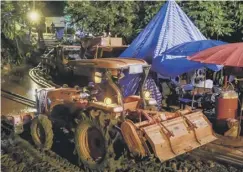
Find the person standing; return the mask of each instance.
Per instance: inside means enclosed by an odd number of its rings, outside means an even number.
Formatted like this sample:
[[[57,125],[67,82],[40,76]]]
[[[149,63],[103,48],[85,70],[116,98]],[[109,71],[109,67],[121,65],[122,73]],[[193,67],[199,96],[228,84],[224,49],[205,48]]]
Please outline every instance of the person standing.
[[[158,81],[160,86],[160,91],[162,94],[162,106],[164,107],[168,107],[167,102],[168,104],[168,98],[170,94],[171,96],[171,90],[169,86],[170,78],[170,77],[163,76],[159,74],[156,76],[158,77]]]
[[[162,101],[162,95],[154,80],[155,79],[153,79],[151,74],[149,74],[145,83],[144,88],[144,89],[149,91],[151,93],[151,97],[156,100],[157,104],[158,111],[159,109],[160,111],[162,107],[161,106],[163,102]]]
[[[40,22],[37,26],[38,37],[38,41],[43,40],[44,40],[43,33],[45,28],[45,24],[44,17],[42,17]]]
[[[55,25],[52,21],[51,26],[51,31],[54,35],[55,33]]]

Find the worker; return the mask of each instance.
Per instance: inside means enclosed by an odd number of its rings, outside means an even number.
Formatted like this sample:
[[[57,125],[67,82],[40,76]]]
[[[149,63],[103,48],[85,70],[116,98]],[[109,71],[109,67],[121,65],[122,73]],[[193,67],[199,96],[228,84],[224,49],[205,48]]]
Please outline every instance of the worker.
[[[45,23],[44,18],[41,18],[40,24],[37,25],[38,39],[38,43],[40,40],[44,40],[43,34],[45,27]]]
[[[162,110],[161,109],[162,95],[154,80],[151,75],[152,74],[149,74],[145,83],[144,88],[146,90],[150,92],[151,94],[151,98],[155,99],[157,103],[157,106],[158,110]]]
[[[168,103],[171,104],[167,101],[169,100],[169,96],[172,94],[172,90],[171,86],[172,88],[170,77],[163,76],[159,74],[157,75],[159,84],[160,90],[162,94],[162,106],[164,107],[168,107],[167,103],[168,105]]]
[[[54,35],[55,33],[55,25],[52,21],[51,26],[51,31]]]

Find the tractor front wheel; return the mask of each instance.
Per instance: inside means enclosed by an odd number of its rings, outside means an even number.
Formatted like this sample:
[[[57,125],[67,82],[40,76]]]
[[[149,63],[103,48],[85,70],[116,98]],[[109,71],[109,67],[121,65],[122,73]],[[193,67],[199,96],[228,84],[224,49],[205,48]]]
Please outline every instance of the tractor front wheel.
[[[34,119],[33,120],[31,124],[31,135],[34,142],[37,147],[39,148],[48,150],[51,149],[51,148],[53,144],[53,135],[52,124],[51,122],[46,115],[40,115]]]
[[[75,135],[75,140],[76,150],[80,159],[84,166],[93,170],[101,170],[106,166],[107,142],[103,133],[101,129],[98,124],[97,124],[93,121],[87,119],[82,121],[81,121],[77,127]]]

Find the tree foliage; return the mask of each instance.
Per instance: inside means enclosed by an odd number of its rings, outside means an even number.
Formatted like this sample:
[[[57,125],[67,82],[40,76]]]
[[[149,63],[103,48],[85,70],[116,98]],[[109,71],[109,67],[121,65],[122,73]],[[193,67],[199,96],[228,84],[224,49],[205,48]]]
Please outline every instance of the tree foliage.
[[[237,11],[238,13],[239,11],[236,6],[239,5],[239,2],[214,1],[189,1],[183,3],[183,8],[184,10],[192,20],[193,20],[200,30],[206,37],[211,38],[217,39],[224,36],[228,35],[228,36],[235,32],[235,27],[233,26],[237,25],[237,17],[231,15]],[[232,7],[235,6],[234,8],[230,8],[229,5]]]
[[[123,2],[119,1],[115,2],[105,1],[89,1],[75,2],[71,1],[73,2],[68,2],[67,8],[65,10],[66,14],[70,15],[73,21],[77,26],[81,27],[88,32],[99,34],[101,34],[105,31],[107,32],[109,31],[118,35],[126,37],[132,34],[133,30],[133,26],[132,22],[134,21],[135,17],[135,11],[133,8],[135,2],[130,2],[125,1]]]
[[[22,15],[25,14],[29,9],[29,2],[18,2],[6,1],[2,1],[1,4],[1,16],[2,20],[1,24],[2,32],[5,36],[7,38],[12,40],[16,37],[15,36],[23,34],[23,30],[20,29],[20,25],[22,24],[26,24],[25,21],[27,21],[26,17],[28,16],[26,15]],[[21,16],[23,17],[20,17]]]
[[[234,31],[232,35],[235,37],[231,40],[234,41],[242,41],[243,39],[243,2],[235,1],[229,1],[227,2],[226,3],[226,7],[227,5],[230,10],[229,13],[229,18],[231,18],[235,22],[232,27],[233,27]]]
[[[4,60],[11,63],[20,63],[24,56],[28,55],[30,50],[33,48],[31,44],[28,40],[27,36],[29,31],[32,26],[32,25],[29,21],[27,13],[32,9],[32,2],[28,1],[2,1],[1,4],[1,38],[4,51],[5,52],[2,51],[4,55],[2,60]],[[43,3],[37,1],[36,5],[40,10],[43,6],[44,7]],[[30,44],[27,47],[26,44]]]
[[[83,1],[75,2],[69,1],[65,9],[65,13],[71,16],[73,23],[77,23],[77,25],[85,29],[86,31],[98,34],[108,30],[115,34],[128,38],[131,41],[149,22],[152,18],[166,1],[126,1],[122,2],[112,1]],[[242,39],[243,22],[242,21],[243,15],[242,2],[236,1],[178,1],[178,3],[199,29],[206,37],[213,39],[229,39],[225,36],[230,36],[239,32]]]
[[[77,2],[69,1],[65,9],[65,13],[72,18],[73,22],[78,26],[84,29],[85,31],[97,34],[101,34],[104,32],[110,32],[119,36],[123,36],[130,41],[143,29],[150,20],[158,11],[161,6],[165,1],[157,1],[153,2],[147,1],[141,1],[137,2],[129,1],[82,1]]]
[[[134,7],[136,10],[135,16],[135,20],[133,21],[135,30],[135,34],[136,34],[143,30],[150,21],[157,13],[165,2],[166,1],[140,1],[135,3],[135,7]]]
[[[141,32],[166,1],[75,1],[66,1],[65,13],[77,27],[97,35],[101,35],[104,31],[113,33],[112,35],[122,36],[129,43]],[[178,1],[179,5],[205,36],[212,39],[220,39],[229,42],[243,41],[243,2],[239,1]],[[34,27],[29,21],[26,14],[33,8],[33,1],[1,1],[1,32],[3,48],[7,47],[11,47],[10,53],[12,59],[27,55],[23,48],[22,42],[24,42],[23,38],[30,29]],[[35,1],[35,5],[39,12],[44,8],[44,3],[40,1]]]

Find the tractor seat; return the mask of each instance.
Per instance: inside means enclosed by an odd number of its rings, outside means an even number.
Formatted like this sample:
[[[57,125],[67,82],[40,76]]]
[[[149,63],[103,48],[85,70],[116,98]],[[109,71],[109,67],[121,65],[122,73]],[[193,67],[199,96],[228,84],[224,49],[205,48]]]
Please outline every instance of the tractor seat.
[[[133,111],[137,109],[140,99],[141,99],[140,96],[132,95],[133,96],[129,96],[123,99],[124,105],[124,110],[129,110]]]
[[[130,95],[132,96],[129,96],[123,99],[124,104],[125,103],[128,103],[138,101],[140,100],[140,96],[134,95]]]

